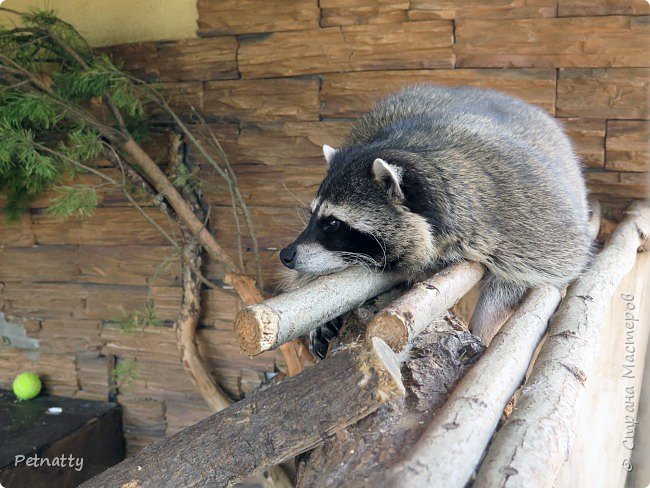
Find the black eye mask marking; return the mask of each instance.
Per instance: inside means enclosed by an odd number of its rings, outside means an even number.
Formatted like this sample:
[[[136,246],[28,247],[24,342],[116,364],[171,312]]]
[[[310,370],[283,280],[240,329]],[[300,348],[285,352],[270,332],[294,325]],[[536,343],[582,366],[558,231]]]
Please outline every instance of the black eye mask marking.
[[[342,230],[343,224],[341,221],[333,217],[328,217],[324,219],[321,225],[322,232],[328,235],[332,235],[337,233]]]
[[[338,252],[345,252],[363,254],[368,255],[380,264],[384,264],[384,252],[378,241],[372,236],[354,229],[344,222],[332,217],[326,217],[320,219],[316,228],[316,240],[322,244],[328,250]]]

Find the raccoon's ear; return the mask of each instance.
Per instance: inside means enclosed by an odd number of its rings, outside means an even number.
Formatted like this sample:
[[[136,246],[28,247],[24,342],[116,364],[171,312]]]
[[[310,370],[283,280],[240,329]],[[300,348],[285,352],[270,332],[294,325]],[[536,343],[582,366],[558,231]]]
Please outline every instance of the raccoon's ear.
[[[330,166],[333,160],[334,156],[336,152],[336,149],[328,145],[323,145],[323,153],[328,164],[328,166]]]
[[[404,195],[401,188],[402,168],[389,164],[380,158],[374,160],[372,167],[372,171],[375,179],[387,192],[389,197],[395,198],[401,202],[404,200]]]

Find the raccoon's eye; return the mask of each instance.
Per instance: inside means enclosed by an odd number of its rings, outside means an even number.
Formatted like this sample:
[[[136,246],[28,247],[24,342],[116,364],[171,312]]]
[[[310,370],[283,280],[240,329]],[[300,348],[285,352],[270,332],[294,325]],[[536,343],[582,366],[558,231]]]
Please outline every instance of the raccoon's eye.
[[[327,233],[332,233],[336,232],[340,229],[341,225],[341,221],[335,218],[328,218],[323,225],[323,231]]]

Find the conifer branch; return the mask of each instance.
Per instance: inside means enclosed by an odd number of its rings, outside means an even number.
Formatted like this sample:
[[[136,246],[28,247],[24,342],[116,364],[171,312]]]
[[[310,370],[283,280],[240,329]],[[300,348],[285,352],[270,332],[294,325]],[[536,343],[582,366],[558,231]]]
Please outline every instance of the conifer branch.
[[[219,176],[227,182],[232,201],[242,210],[253,244],[258,275],[260,279],[259,252],[251,218],[237,184],[235,174],[221,145],[211,132],[209,144],[217,153],[225,168],[218,164],[183,121],[173,111],[162,96],[151,87],[118,69],[107,56],[94,54],[83,38],[68,24],[55,17],[51,12],[20,13],[6,9],[1,9],[20,16],[26,26],[10,30],[0,30],[0,86],[0,135],[11,141],[0,149],[0,190],[9,194],[9,209],[15,211],[26,206],[29,199],[53,186],[73,168],[86,170],[123,189],[127,198],[152,224],[156,224],[127,191],[125,182],[120,183],[79,161],[88,159],[100,140],[121,156],[119,164],[123,171],[139,175],[152,189],[157,201],[164,198],[167,211],[197,239],[201,245],[223,268],[225,275],[224,281],[232,286],[246,304],[256,303],[263,298],[254,281],[244,275],[242,258],[237,263],[226,253],[193,210],[192,206],[138,142],[137,128],[147,123],[142,101],[154,102],[163,108]],[[60,200],[57,212],[63,214],[65,210],[86,214],[95,199],[88,192],[84,195],[70,193],[66,199]],[[83,105],[98,98],[111,110],[112,121],[101,121]],[[166,239],[178,250],[178,242],[158,225]],[[41,69],[46,61],[48,68],[46,77]],[[299,369],[294,361],[293,374]],[[287,362],[294,356],[288,351]],[[199,115],[202,126],[208,126]]]

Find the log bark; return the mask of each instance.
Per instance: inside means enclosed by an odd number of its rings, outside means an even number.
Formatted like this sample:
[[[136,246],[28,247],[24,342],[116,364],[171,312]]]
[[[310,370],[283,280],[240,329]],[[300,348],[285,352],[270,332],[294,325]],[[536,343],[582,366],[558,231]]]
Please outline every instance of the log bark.
[[[123,142],[120,146],[142,172],[157,192],[169,202],[180,222],[196,237],[208,254],[224,267],[225,275],[224,281],[232,285],[235,291],[246,305],[250,305],[261,302],[264,297],[251,278],[243,274],[236,264],[217,242],[214,237],[196,215],[191,207],[151,157],[130,137],[126,142]],[[287,344],[281,349],[287,365],[289,375],[294,375],[302,371],[302,364],[293,344]]]
[[[178,319],[175,325],[175,329],[181,361],[186,372],[205,401],[213,411],[218,412],[230,406],[233,402],[228,395],[218,384],[207,369],[198,349],[196,341],[196,331],[199,321],[201,309],[200,293],[201,287],[200,281],[187,263],[183,263],[182,273],[183,285],[182,301]],[[288,488],[293,486],[282,466],[278,465],[269,467],[265,476],[258,476],[259,482],[266,488],[277,487]],[[200,269],[201,263],[201,246],[186,234],[186,257],[192,261],[196,269]]]
[[[259,392],[171,437],[147,446],[139,453],[85,483],[84,487],[126,486],[137,487],[183,486],[188,487],[229,486],[272,465],[279,463],[319,444],[326,437],[348,426],[376,410],[380,405],[405,395],[396,356],[379,338],[365,345],[352,345],[298,375]]]
[[[455,388],[441,410],[436,413],[433,421],[415,444],[395,468],[385,486],[434,487],[449,488],[465,486],[475,470],[507,404],[522,381],[538,344],[544,334],[549,319],[560,301],[560,292],[554,287],[548,286],[531,290],[521,305],[496,336],[485,353]]]
[[[213,411],[217,412],[230,406],[231,401],[227,394],[218,386],[208,371],[200,355],[196,342],[196,329],[198,325],[201,308],[200,297],[201,283],[188,264],[183,263],[182,268],[183,291],[180,311],[178,319],[175,325],[175,329],[181,361],[186,372],[203,398]],[[187,236],[185,248],[187,258],[192,261],[196,269],[200,269],[201,260],[200,255],[201,246],[190,241],[191,237]]]
[[[584,391],[584,385],[591,372],[598,347],[600,329],[606,309],[617,286],[636,261],[637,250],[650,235],[650,204],[646,201],[636,201],[629,208],[627,217],[612,233],[605,246],[588,270],[570,286],[564,299],[551,321],[548,337],[541,350],[529,379],[523,390],[516,409],[496,435],[477,475],[475,487],[508,486],[552,486],[558,471],[567,458],[573,441],[573,427]]]
[[[537,347],[546,330],[549,319],[559,304],[561,298],[560,291],[550,285],[530,290],[519,307],[494,338],[489,348],[453,391],[443,408],[438,412],[427,430],[395,469],[386,485],[401,486],[446,487],[465,486],[479,463],[506,406],[523,380]],[[590,203],[591,216],[589,223],[589,234],[595,238],[599,229],[601,210],[599,202],[594,201]]]
[[[216,241],[203,224],[196,216],[190,206],[160,168],[133,139],[129,139],[120,146],[143,173],[159,194],[168,200],[180,220],[197,238],[201,244],[212,257],[222,264],[228,277],[241,274],[237,266],[231,258]],[[262,295],[255,287],[252,281],[241,280],[230,281],[237,292],[245,303],[255,303],[262,300]]]
[[[483,349],[478,338],[473,337],[459,318],[450,313],[437,320],[414,340],[408,353],[401,356],[404,360],[401,366],[407,396],[386,404],[374,413],[329,438],[321,445],[298,462],[298,487],[371,487],[384,486],[388,475],[405,451],[416,442],[430,421],[433,412],[443,404],[449,392],[470,366]],[[364,306],[347,318],[338,340],[344,343],[361,338],[366,325],[376,311],[389,303],[391,296],[387,301],[381,296]]]
[[[397,299],[384,310],[380,311],[370,323],[367,329],[367,337],[380,337],[396,352],[403,350],[410,341],[425,329],[432,320],[441,316],[452,307],[480,280],[485,272],[484,266],[474,262],[462,262],[451,265],[428,279],[414,285],[412,289]]]
[[[262,303],[246,307],[237,314],[234,324],[235,333],[242,351],[251,356],[276,347],[305,334],[319,325],[339,316],[400,282],[403,278],[398,274],[372,272],[359,267],[353,267],[332,275],[324,276],[298,289],[270,299]]]

